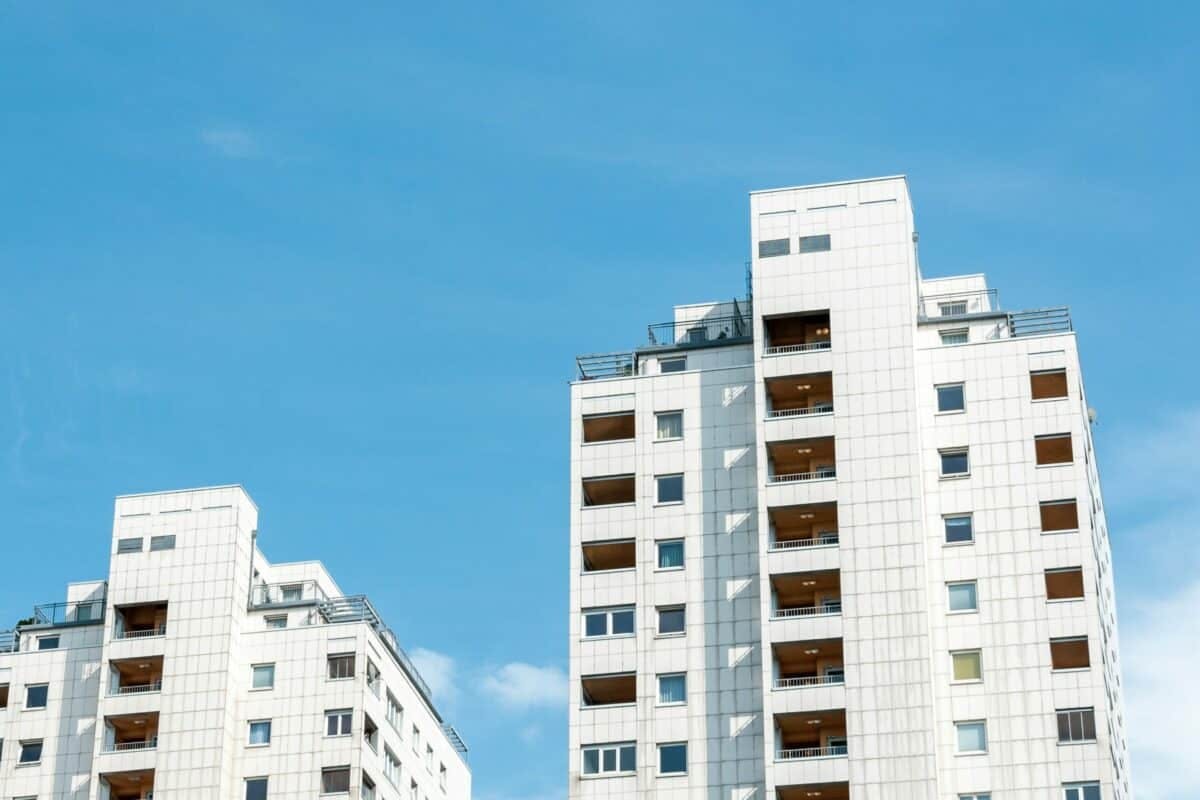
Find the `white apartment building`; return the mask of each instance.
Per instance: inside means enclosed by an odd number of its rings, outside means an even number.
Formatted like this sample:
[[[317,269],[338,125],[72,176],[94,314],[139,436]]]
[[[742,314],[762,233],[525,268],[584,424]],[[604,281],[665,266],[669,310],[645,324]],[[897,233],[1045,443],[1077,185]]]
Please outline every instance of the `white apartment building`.
[[[345,595],[319,562],[270,564],[257,547],[257,507],[241,487],[231,486],[118,497],[116,501],[108,579],[70,584],[65,601],[36,607],[32,616],[0,636],[0,797],[4,800],[265,799],[470,800],[471,782],[464,743],[434,708],[430,691],[366,597]]]
[[[1130,798],[1110,549],[1076,341],[1066,308],[1006,312],[981,275],[923,279],[906,179],[893,177],[756,192],[750,198],[752,249],[750,298],[677,307],[671,323],[650,326],[648,344],[630,352],[581,356],[571,391],[570,798],[582,800],[647,797],[675,800],[1123,800]]]

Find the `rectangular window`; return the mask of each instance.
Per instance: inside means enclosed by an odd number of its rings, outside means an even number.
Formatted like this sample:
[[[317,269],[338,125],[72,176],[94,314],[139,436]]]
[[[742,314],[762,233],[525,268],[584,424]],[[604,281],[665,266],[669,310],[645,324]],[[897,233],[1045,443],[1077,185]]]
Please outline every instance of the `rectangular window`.
[[[254,746],[259,746],[268,745],[271,740],[271,720],[254,720],[249,722],[249,735],[248,744]]]
[[[40,762],[42,756],[43,740],[33,740],[21,741],[19,754],[18,763],[23,764],[31,764]]]
[[[969,475],[970,471],[968,448],[957,448],[955,449],[939,451],[940,463],[940,473],[942,477],[959,477]]]
[[[1035,448],[1036,464],[1041,465],[1064,464],[1073,462],[1072,439],[1070,433],[1035,437]]]
[[[386,718],[390,725],[399,733],[402,731],[404,719],[404,711],[402,706],[391,692],[387,692],[387,705]]]
[[[674,412],[662,412],[656,414],[656,440],[668,440],[679,439],[683,437],[682,420],[683,412],[676,411]]]
[[[245,780],[245,800],[268,800],[268,778],[264,777],[250,778]]]
[[[175,549],[176,541],[175,535],[162,535],[158,536],[152,536],[150,542],[150,551],[162,551]]]
[[[1031,394],[1033,400],[1040,400],[1066,398],[1068,394],[1068,387],[1065,369],[1053,369],[1055,370],[1036,371],[1030,372]]]
[[[425,765],[428,770],[432,772],[433,764],[433,760],[434,753],[432,747],[426,744],[425,755]]]
[[[35,685],[27,685],[26,701],[25,706],[28,709],[38,709],[47,707],[48,697],[48,684],[37,684]]]
[[[129,538],[122,538],[118,540],[117,553],[122,554],[141,552],[143,545],[143,539],[140,537],[131,537]]]
[[[1058,742],[1063,743],[1096,741],[1096,734],[1094,708],[1087,708],[1056,710],[1058,735]]]
[[[378,698],[382,685],[381,672],[371,659],[367,657],[366,664],[366,684],[368,689]]]
[[[991,800],[991,795],[988,793],[973,793],[971,794],[961,794],[958,796],[959,800]]]
[[[1064,800],[1101,800],[1102,795],[1099,782],[1087,782],[1085,783],[1072,783],[1063,785],[1064,793]]]
[[[355,653],[340,653],[327,655],[327,676],[328,680],[340,680],[353,678],[355,674]]]
[[[363,736],[364,740],[373,751],[378,752],[378,728],[370,716],[364,713],[364,721]]]
[[[1045,582],[1048,601],[1084,599],[1084,580],[1081,566],[1071,568],[1051,569],[1045,570]]]
[[[659,775],[681,775],[687,773],[687,743],[671,743],[658,745],[659,757]]]
[[[270,629],[282,629],[286,628],[288,619],[287,615],[269,615],[264,618],[266,627]]]
[[[659,358],[659,371],[663,374],[681,372],[686,370],[686,357],[675,357],[671,358]]]
[[[586,746],[581,749],[582,757],[582,775],[608,775],[634,772],[636,768],[636,745],[632,742]]]
[[[252,689],[270,689],[274,687],[275,669],[275,665],[273,664],[260,664],[252,666]]]
[[[624,606],[605,609],[591,609],[583,611],[584,625],[584,638],[611,636],[630,635],[634,633],[634,606]]]
[[[657,541],[657,564],[659,570],[677,569],[684,568],[684,540],[679,540]]]
[[[660,504],[682,503],[684,498],[682,473],[674,475],[656,476],[656,501]]]
[[[677,673],[658,675],[658,705],[680,705],[686,703],[686,673]]]
[[[965,410],[965,398],[964,383],[940,385],[936,387],[937,401],[937,409],[939,413],[961,411]]]
[[[1074,531],[1078,529],[1078,515],[1076,499],[1065,500],[1047,501],[1039,503],[1041,528],[1042,532]]]
[[[780,238],[782,239],[760,240],[758,243],[759,258],[764,258],[782,256],[790,254],[790,238]]]
[[[402,773],[400,760],[392,751],[391,749],[385,746],[385,753],[384,770],[385,778],[395,786],[399,787],[401,780]]]
[[[617,413],[589,415],[583,417],[582,422],[583,443],[589,443],[629,440],[635,438],[635,414],[631,410]]]
[[[361,800],[375,800],[376,796],[375,785],[368,775],[364,772],[361,777],[361,793],[360,791]]]
[[[339,709],[325,712],[326,724],[326,731],[325,735],[329,737],[344,736],[350,735],[352,730],[353,709]]]
[[[321,779],[321,794],[331,794],[348,793],[350,789],[350,767],[346,766],[322,768]]]
[[[804,253],[825,252],[831,250],[831,238],[829,234],[820,234],[822,235],[803,236],[799,238],[799,253]]]
[[[412,748],[414,753],[419,752],[421,741],[421,733],[417,725],[413,725],[411,738]]]
[[[967,314],[968,304],[966,300],[959,300],[955,301],[938,303],[939,316],[956,316]]]
[[[1069,637],[1050,640],[1052,670],[1083,669],[1090,667],[1090,659],[1088,647],[1088,638],[1084,637]]]
[[[686,629],[685,614],[685,609],[682,605],[681,606],[658,608],[658,634],[663,635],[684,634]]]
[[[37,650],[49,650],[58,649],[60,644],[60,637],[57,635],[50,635],[48,636],[42,636],[37,638]]]
[[[952,663],[952,673],[954,681],[977,681],[982,680],[981,650],[965,650],[951,653]]]
[[[300,584],[291,584],[280,587],[280,598],[281,602],[298,602],[302,600],[303,594],[303,586]]]
[[[0,684],[0,709],[7,708],[8,702],[9,688],[9,684]]]
[[[947,583],[948,597],[948,604],[950,612],[969,612],[978,610],[977,599],[977,587],[975,581]]]
[[[987,749],[986,723],[982,721],[972,721],[968,722],[955,722],[957,739],[957,753],[964,754],[985,753]]]
[[[448,782],[448,774],[446,766],[443,764],[439,763],[439,787],[444,792],[446,791]]]
[[[944,525],[945,543],[950,544],[961,544],[973,542],[973,517],[969,514],[962,515],[949,515],[944,517]]]
[[[968,343],[969,339],[969,331],[966,327],[961,329],[941,330],[939,333],[940,340],[942,345],[960,345]]]

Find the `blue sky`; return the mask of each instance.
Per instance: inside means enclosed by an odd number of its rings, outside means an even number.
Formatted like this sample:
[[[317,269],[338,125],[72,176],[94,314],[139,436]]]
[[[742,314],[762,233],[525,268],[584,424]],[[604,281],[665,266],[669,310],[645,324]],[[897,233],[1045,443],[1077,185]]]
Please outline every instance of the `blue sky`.
[[[34,603],[58,599],[65,581],[104,575],[113,495],[195,485],[242,482],[260,505],[262,546],[272,560],[323,558],[347,590],[370,593],[427,673],[470,745],[480,800],[548,800],[565,795],[568,388],[574,354],[631,347],[677,303],[726,298],[742,291],[749,189],[902,172],[910,176],[927,275],[986,271],[1010,308],[1071,303],[1080,338],[1115,544],[1134,776],[1144,799],[1184,798],[1200,780],[1184,725],[1200,716],[1191,652],[1200,633],[1199,412],[1194,351],[1197,289],[1197,13],[1193,7],[987,3],[889,6],[707,3],[255,4],[203,3],[93,5],[7,4],[0,14],[0,327],[7,408],[0,424],[7,571],[0,614],[15,621]]]

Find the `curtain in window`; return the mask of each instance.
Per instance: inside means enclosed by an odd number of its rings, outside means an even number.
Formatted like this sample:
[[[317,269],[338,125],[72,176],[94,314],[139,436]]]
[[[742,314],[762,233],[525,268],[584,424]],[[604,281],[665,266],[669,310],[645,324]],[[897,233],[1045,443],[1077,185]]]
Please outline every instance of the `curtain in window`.
[[[660,703],[682,703],[686,701],[686,690],[685,679],[681,676],[663,677],[659,682]]]
[[[677,413],[670,414],[659,414],[657,417],[657,439],[672,439],[682,437],[682,415]]]
[[[659,568],[664,569],[682,567],[684,562],[683,542],[671,542],[659,544]]]

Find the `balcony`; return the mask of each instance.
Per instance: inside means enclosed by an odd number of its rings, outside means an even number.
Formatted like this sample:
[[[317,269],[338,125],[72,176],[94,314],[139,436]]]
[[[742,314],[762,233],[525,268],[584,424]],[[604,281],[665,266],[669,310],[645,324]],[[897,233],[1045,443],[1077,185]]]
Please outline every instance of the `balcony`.
[[[158,726],[159,716],[158,712],[105,717],[105,727],[103,753],[114,753],[156,749],[157,743]]]
[[[85,600],[35,605],[32,616],[18,623],[17,628],[22,629],[61,627],[95,624],[100,623],[104,620],[106,601],[104,597]]]
[[[820,640],[782,643],[771,645],[774,664],[774,688],[781,690],[801,689],[827,686],[844,685],[843,647],[841,638]]]
[[[783,619],[840,615],[842,611],[840,589],[840,572],[836,570],[817,571],[772,575],[770,579],[773,608],[772,619]]]
[[[119,640],[164,636],[166,632],[168,602],[157,602],[119,606],[115,608],[115,626],[113,638]]]
[[[582,440],[584,444],[633,440],[636,433],[635,415],[633,411],[624,411],[619,413],[585,415],[582,419]]]
[[[763,356],[769,356],[813,352],[831,349],[831,333],[830,316],[828,310],[810,313],[786,315],[763,319],[765,334]]]
[[[846,758],[847,747],[844,709],[802,713],[775,714],[776,748],[776,761],[789,761],[830,758]]]
[[[648,325],[648,348],[660,347],[673,349],[735,343],[741,340],[750,341],[752,326],[748,308],[735,298],[731,303],[715,306],[723,313],[687,320],[675,320],[671,322]]]
[[[768,465],[768,483],[775,484],[827,480],[836,478],[836,464],[834,438],[830,437],[773,442],[767,444]]]
[[[110,661],[109,695],[114,696],[147,694],[161,691],[163,672],[163,656],[153,656],[155,657],[122,659]]]
[[[636,546],[634,540],[623,540],[586,543],[582,545],[583,573],[593,573],[633,569],[636,565]]]
[[[611,706],[630,705],[636,703],[636,675],[632,673],[586,676],[581,677],[581,689],[582,707],[589,708]]]
[[[842,782],[794,785],[788,786],[777,786],[777,800],[850,800],[849,782]]]
[[[818,547],[830,547],[839,545],[837,503],[822,503],[807,505],[769,508],[771,550],[791,550]]]
[[[250,605],[253,609],[315,605],[328,600],[327,595],[317,582],[312,580],[304,580],[274,584],[260,583],[253,588]]]
[[[1001,308],[996,290],[990,288],[923,296],[919,299],[918,322],[935,324],[947,322],[996,319],[996,325],[986,338],[990,340],[1070,332],[1073,327],[1068,307],[1060,307],[1015,311],[1006,311]]]
[[[765,384],[768,409],[767,416],[771,419],[825,415],[833,414],[833,390],[831,373],[815,373],[809,374],[777,377],[766,379]]]
[[[155,773],[153,769],[124,771],[104,773],[100,773],[100,798],[110,800],[151,800],[153,794]]]
[[[583,506],[590,507],[633,504],[636,498],[635,479],[634,475],[617,475],[582,479]]]

